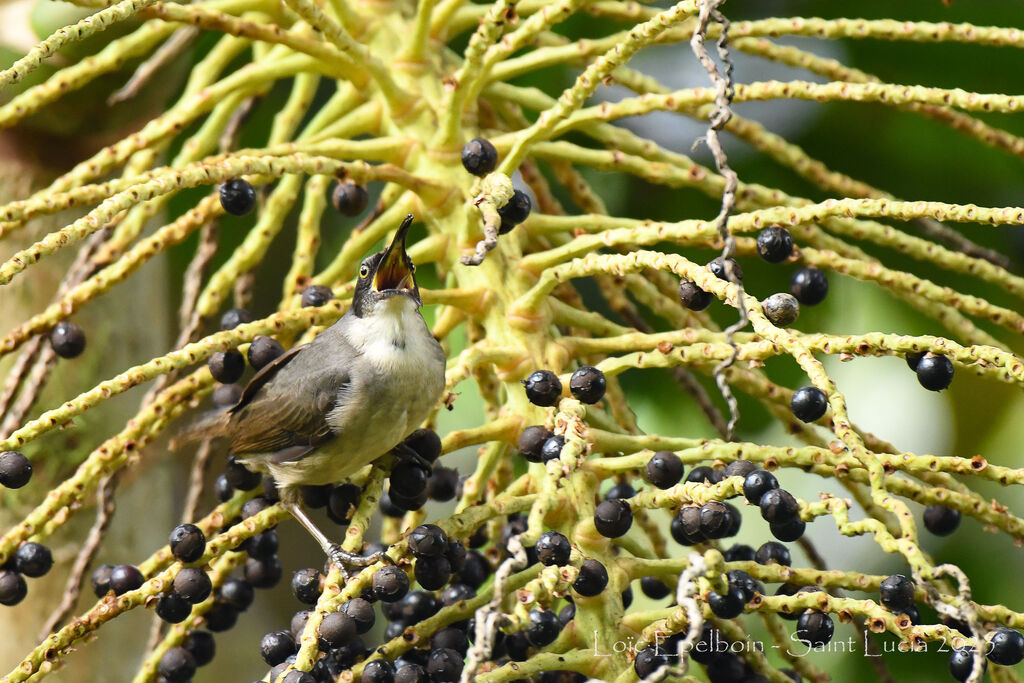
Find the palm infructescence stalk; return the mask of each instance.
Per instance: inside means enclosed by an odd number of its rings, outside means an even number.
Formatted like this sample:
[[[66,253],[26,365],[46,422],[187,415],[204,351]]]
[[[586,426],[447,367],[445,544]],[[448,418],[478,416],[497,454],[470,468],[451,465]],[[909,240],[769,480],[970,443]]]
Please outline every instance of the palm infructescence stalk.
[[[123,21],[134,27],[90,57],[67,65],[0,105],[0,126],[9,128],[134,59],[146,58],[138,79],[157,79],[195,31],[214,37],[198,55],[177,102],[138,130],[93,155],[35,193],[0,206],[0,286],[15,284],[67,249],[80,254],[49,306],[3,334],[0,354],[16,357],[0,397],[5,429],[0,451],[22,451],[43,464],[48,434],[140,383],[153,385],[131,421],[88,447],[75,471],[31,502],[38,505],[0,537],[0,566],[28,541],[44,542],[99,498],[101,515],[118,473],[170,455],[153,441],[180,428],[182,415],[216,386],[205,360],[269,334],[288,346],[305,341],[345,311],[360,260],[411,212],[421,227],[410,254],[431,283],[421,294],[449,357],[446,407],[473,382],[484,403],[485,423],[441,435],[443,454],[479,446],[479,456],[452,509],[428,521],[422,508],[385,520],[380,538],[370,534],[391,465],[386,458],[355,479],[362,492],[343,538],[346,551],[383,540],[402,569],[412,571],[408,532],[426,520],[473,547],[483,540],[495,578],[392,638],[365,636],[369,651],[319,664],[317,631],[324,617],[365,592],[379,564],[345,582],[334,567],[296,640],[294,669],[350,680],[375,660],[411,659],[443,628],[478,613],[462,680],[510,681],[569,671],[600,681],[671,678],[788,681],[784,668],[807,680],[824,680],[840,658],[802,656],[779,615],[814,614],[819,626],[809,642],[827,642],[821,612],[855,626],[862,643],[887,630],[907,645],[985,646],[995,628],[1024,626],[1015,606],[972,602],[970,576],[925,552],[914,504],[973,518],[1020,543],[1024,524],[1007,506],[978,492],[982,479],[1008,487],[1024,482],[1024,471],[983,458],[908,453],[850,422],[843,394],[820,359],[934,354],[991,384],[1024,385],[1024,362],[1012,352],[1024,323],[1017,310],[1024,286],[1004,257],[968,241],[951,223],[1020,225],[1024,209],[901,200],[827,166],[731,107],[744,101],[789,99],[878,103],[936,121],[975,141],[1021,157],[1024,140],[994,125],[991,114],[1020,112],[1024,97],[890,83],[775,38],[788,36],[1024,47],[1024,30],[892,20],[772,18],[726,24],[720,0],[688,0],[664,8],[630,2],[407,0],[212,0],[188,4],[125,0],[98,13],[52,36],[0,75],[0,84],[12,87],[62,47]],[[36,395],[54,363],[48,332],[113,289],[146,286],[131,278],[148,261],[182,246],[195,232],[200,236],[184,280],[178,345],[30,419]],[[717,279],[704,265],[713,249],[756,262],[755,233],[772,224],[786,227],[797,246],[786,263],[874,284],[931,319],[938,336],[839,333],[776,327],[732,271]],[[750,526],[765,525],[740,498],[731,510],[711,503],[744,495],[744,473],[753,466],[772,470],[783,487],[797,469],[834,482],[850,495],[798,500],[800,519],[809,526],[794,567],[728,551],[704,525],[716,509]],[[112,619],[167,592],[183,566],[165,546],[138,563],[146,583],[86,607],[80,618],[53,620],[54,631],[3,680],[38,680]],[[242,543],[288,518],[278,504],[238,522],[241,507],[256,491],[237,491],[214,509],[195,511],[196,485],[188,507],[209,542],[200,560],[218,590],[245,560]],[[929,617],[883,606],[878,594],[884,578],[855,565],[826,568],[811,539],[827,524],[848,536],[865,535],[900,561]],[[694,188],[723,205],[719,216],[613,216],[595,185],[595,170],[670,188]],[[638,427],[629,386],[618,377],[627,370],[640,377],[669,373],[679,383],[680,404],[698,405],[710,433],[651,434]],[[659,111],[708,122],[714,170],[631,131],[618,120]],[[721,129],[833,197],[819,202],[735,177],[717,141]],[[321,254],[321,227],[334,181],[381,188],[378,203],[335,253]],[[225,308],[246,303],[253,276],[282,261],[288,262],[277,312],[227,330],[205,333]],[[239,244],[218,254],[219,185],[242,176],[264,195]],[[629,65],[638,50],[679,43],[676,59],[702,60],[701,82],[677,91]],[[560,610],[571,596],[575,611],[550,644],[525,641],[525,662],[482,647],[531,627],[531,610]],[[736,393],[746,407],[759,405],[803,443],[796,448],[732,439]],[[217,592],[152,641],[135,680],[155,680],[161,657],[210,620]],[[808,425],[769,371],[788,357],[828,400]],[[814,81],[731,82],[728,49],[801,69]],[[627,531],[613,540],[594,512],[607,481],[625,486]],[[642,480],[653,453],[668,450],[700,474],[661,489]],[[558,372],[565,395],[550,409],[531,404],[519,381],[540,368]],[[521,557],[547,530],[563,533],[574,545],[568,564],[546,566]],[[531,424],[563,437],[555,458],[524,464],[516,443]],[[472,137],[488,138],[498,151],[497,169],[478,179],[463,169],[459,151]],[[661,642],[674,633],[688,645],[707,637],[706,622],[739,653],[675,657]],[[724,619],[710,604],[746,577],[786,585],[777,593],[750,582],[743,616]],[[598,367],[608,390],[595,405],[571,397],[568,379],[578,364]],[[628,611],[623,595],[630,582],[647,576],[674,590],[653,608]],[[724,331],[709,314],[679,304],[680,280],[711,294],[715,318],[749,324]],[[276,87],[289,92],[266,131],[248,128],[245,115]],[[498,234],[515,183],[533,196],[533,212],[521,225]],[[591,597],[574,585],[585,557],[607,568],[607,588]],[[26,238],[31,222],[71,208],[81,216],[33,244]],[[530,77],[557,69],[576,78],[561,92],[533,86]],[[303,308],[299,295],[311,284],[333,288],[334,300]],[[99,524],[71,578],[81,582],[104,526]],[[956,290],[910,272],[917,267],[955,274]],[[1006,294],[1007,306],[971,294],[981,282]],[[617,101],[597,102],[594,95],[612,83],[631,92]],[[967,658],[960,679],[980,680],[983,658]],[[180,195],[193,187],[208,193],[183,211]],[[995,656],[987,673],[1015,681]],[[209,444],[196,455],[195,478],[200,483]],[[689,516],[698,520],[696,535],[681,530]],[[147,321],[121,320],[122,332]],[[293,253],[278,251],[282,232]],[[871,661],[886,678],[886,659]]]

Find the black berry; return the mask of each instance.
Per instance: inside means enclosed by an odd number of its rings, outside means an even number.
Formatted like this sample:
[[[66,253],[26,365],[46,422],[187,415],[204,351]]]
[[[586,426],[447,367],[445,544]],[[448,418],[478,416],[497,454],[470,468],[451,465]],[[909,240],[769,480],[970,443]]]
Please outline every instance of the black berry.
[[[389,492],[405,498],[413,498],[424,493],[426,489],[429,473],[423,466],[410,460],[401,462],[394,467],[389,477]]]
[[[303,290],[301,297],[301,305],[304,307],[317,307],[322,306],[334,298],[333,291],[328,287],[321,285],[311,285]]]
[[[220,601],[215,601],[213,605],[205,614],[206,622],[206,627],[209,631],[217,633],[226,631],[230,629],[236,624],[239,612],[228,604]]]
[[[599,595],[606,588],[609,579],[607,570],[603,564],[594,559],[585,559],[581,567],[578,576],[572,587],[580,595],[586,597],[593,597]]]
[[[813,386],[806,386],[795,391],[791,400],[791,410],[797,418],[804,422],[813,422],[821,418],[825,413],[828,407],[827,397],[823,391]]]
[[[251,313],[245,309],[241,308],[233,308],[225,312],[220,319],[221,330],[229,330],[246,323],[252,322],[254,319]]]
[[[237,216],[242,216],[251,212],[256,205],[256,191],[250,183],[240,178],[236,178],[223,183],[220,187],[219,193],[221,206],[227,213]]]
[[[457,494],[459,482],[459,474],[456,469],[445,467],[439,464],[435,464],[433,470],[428,478],[426,492],[430,499],[441,502],[446,502],[454,499]]]
[[[275,554],[270,556],[257,558],[250,557],[246,562],[244,568],[245,579],[255,588],[262,589],[268,589],[277,585],[282,577],[283,569],[279,559]]]
[[[658,488],[664,490],[672,487],[682,479],[684,468],[682,461],[674,452],[662,450],[656,452],[646,464],[645,471],[647,481]]]
[[[755,553],[755,559],[759,564],[766,565],[772,563],[785,566],[790,566],[792,562],[791,555],[788,549],[780,543],[774,541],[770,541],[761,545]]]
[[[156,611],[157,615],[164,621],[168,623],[179,623],[185,620],[191,613],[192,606],[185,598],[173,592],[161,595],[157,602]]]
[[[797,620],[796,634],[798,639],[811,647],[820,647],[829,643],[833,637],[835,626],[831,617],[827,614],[818,610],[806,610]]]
[[[541,450],[541,461],[546,462],[550,460],[558,459],[565,444],[565,437],[560,435],[555,435],[546,440]]]
[[[291,583],[291,587],[296,599],[305,604],[311,605],[315,605],[320,597],[321,591],[320,583],[321,575],[317,569],[313,568],[306,568],[294,571]]]
[[[121,595],[130,591],[135,590],[141,587],[145,581],[143,576],[139,569],[132,565],[122,564],[116,566],[112,569],[110,574],[109,585],[116,595]]]
[[[459,681],[464,665],[463,657],[456,651],[446,648],[431,650],[426,669],[431,680],[436,682]]]
[[[945,356],[928,353],[918,362],[915,370],[918,380],[922,387],[932,391],[941,391],[949,386],[953,378],[954,370],[952,362]]]
[[[764,260],[770,263],[779,263],[789,258],[794,250],[793,238],[787,229],[777,226],[773,226],[762,229],[757,235],[756,244],[758,255]]]
[[[743,544],[734,544],[723,552],[724,559],[729,562],[736,561],[754,561],[756,557],[756,552],[751,546]]]
[[[417,429],[405,439],[404,443],[413,449],[416,453],[429,462],[433,462],[440,456],[442,448],[441,440],[438,434],[434,431],[430,429]]]
[[[90,580],[93,591],[97,598],[102,598],[110,591],[110,577],[114,566],[109,564],[103,564],[95,569],[92,573]]]
[[[260,653],[266,663],[270,666],[275,666],[281,663],[288,657],[296,653],[297,649],[296,644],[290,632],[282,630],[265,634],[261,640],[260,645]]]
[[[802,305],[812,306],[820,303],[825,299],[828,292],[828,280],[824,272],[812,267],[804,267],[795,272],[791,279],[790,286],[790,291]]]
[[[595,526],[600,534],[609,538],[616,538],[626,534],[633,522],[632,511],[628,503],[620,499],[602,501],[596,508],[594,516]]]
[[[762,516],[765,520],[771,523],[784,523],[792,520],[798,515],[799,505],[795,498],[786,490],[779,488],[769,490],[763,495],[759,503]]]
[[[672,591],[666,583],[654,576],[647,576],[640,579],[640,583],[641,591],[648,597],[655,600],[659,600],[668,596]]]
[[[757,469],[747,475],[744,481],[743,491],[746,498],[749,502],[755,505],[759,504],[762,496],[770,490],[780,487],[777,480],[769,471]]]
[[[499,234],[505,234],[527,219],[532,208],[532,202],[529,196],[520,190],[515,189],[512,198],[502,207],[498,209],[498,213],[501,218],[501,224],[499,230]]]
[[[22,453],[14,451],[0,452],[0,486],[12,489],[17,489],[22,487],[30,481],[32,473],[32,466],[30,462]]]
[[[362,213],[367,208],[369,196],[366,188],[351,182],[338,181],[332,191],[331,200],[335,209],[344,216],[353,217]]]
[[[912,371],[916,371],[919,361],[925,356],[925,352],[912,352],[906,354],[905,359],[908,366]]]
[[[700,466],[692,469],[686,479],[687,482],[696,483],[715,484],[722,480],[722,473],[709,466]]]
[[[236,404],[241,397],[242,392],[242,388],[234,384],[219,385],[211,394],[211,401],[215,407],[228,407]],[[220,498],[221,502],[231,498],[230,490],[226,498]]]
[[[248,349],[247,355],[250,364],[257,372],[269,364],[285,352],[282,346],[277,340],[267,336],[259,335],[253,340]]]
[[[528,400],[537,406],[546,407],[556,405],[562,393],[562,385],[556,374],[547,370],[540,370],[533,373],[525,380],[520,381],[525,387]]]
[[[331,493],[334,487],[329,485],[309,485],[300,487],[299,491],[303,504],[307,507],[314,509],[318,509],[326,507],[329,502]]]
[[[171,551],[175,558],[185,563],[193,562],[201,558],[205,551],[206,545],[205,536],[199,527],[192,524],[181,524],[172,530],[169,540]]]
[[[707,600],[709,606],[712,611],[717,617],[725,619],[731,619],[740,615],[743,611],[745,603],[744,593],[740,588],[731,586],[726,594],[722,595],[714,591],[709,592]]]
[[[770,523],[769,527],[772,535],[780,541],[787,542],[793,542],[802,537],[806,529],[806,522],[796,517],[788,522],[780,523]]]
[[[262,481],[262,477],[257,473],[251,471],[243,465],[235,460],[233,456],[229,458],[224,473],[227,482],[234,489],[245,491],[249,491],[254,489],[261,485]]]
[[[389,603],[395,602],[405,597],[409,589],[409,580],[406,574],[397,567],[389,565],[377,570],[372,579],[373,596],[382,602]]]
[[[363,598],[354,598],[342,605],[341,611],[353,619],[358,634],[363,634],[369,631],[373,626],[375,622],[375,613],[372,604]]]
[[[42,577],[49,571],[53,564],[52,552],[45,545],[35,542],[26,542],[18,548],[14,556],[14,570],[28,577],[33,578]]]
[[[719,257],[707,263],[707,269],[719,279],[729,282],[730,278],[727,272],[726,261]],[[729,258],[727,260],[731,268],[733,274],[737,280],[742,281],[743,277],[743,272],[736,259]]]
[[[628,481],[621,481],[615,483],[605,494],[605,500],[616,500],[620,499],[625,500],[631,498],[636,495],[636,491]]]
[[[208,366],[211,374],[215,380],[224,384],[232,384],[238,381],[242,377],[245,367],[245,357],[239,352],[233,349],[225,352],[217,352],[211,355],[208,361]]]
[[[362,494],[361,488],[352,484],[344,484],[333,488],[328,498],[327,509],[328,516],[335,522],[341,524],[347,524],[354,513]]]
[[[60,321],[51,331],[49,337],[52,348],[58,356],[69,359],[77,357],[84,351],[86,344],[86,337],[84,331],[79,325],[66,321]]]
[[[572,395],[581,402],[589,404],[595,404],[603,398],[606,390],[606,380],[603,372],[593,366],[582,366],[571,375],[569,385]]]
[[[493,172],[496,167],[498,159],[497,151],[491,142],[483,138],[474,138],[465,144],[461,153],[462,166],[470,173],[477,176],[483,176]]]
[[[938,536],[947,536],[951,534],[958,528],[961,518],[961,514],[959,510],[949,508],[939,505],[930,505],[925,508],[923,518],[925,527],[932,533]]]
[[[240,546],[250,557],[258,559],[271,557],[276,554],[279,546],[279,540],[276,529],[270,529],[251,537]]]
[[[777,327],[787,327],[797,320],[800,312],[799,303],[795,297],[787,293],[776,293],[766,298],[762,303],[762,309],[764,314],[773,325]]]
[[[643,649],[638,653],[634,663],[634,669],[639,679],[643,680],[649,677],[662,667],[668,664],[668,660],[660,648],[650,646]]]
[[[556,639],[561,628],[557,615],[551,611],[543,609],[532,609],[529,614],[530,624],[525,631],[528,640],[536,647],[545,647]]]
[[[409,538],[409,548],[413,555],[418,558],[443,556],[448,548],[448,537],[440,527],[432,524],[425,524],[417,527],[413,530]]]
[[[255,598],[255,591],[252,585],[242,579],[233,578],[225,581],[219,590],[219,599],[240,612],[247,610],[252,604]]]
[[[953,651],[950,657],[949,664],[949,670],[952,677],[961,683],[966,681],[972,672],[973,666],[974,648],[969,646],[959,648]],[[982,659],[982,671],[984,672],[987,667],[987,661]]]
[[[215,655],[215,641],[213,635],[209,631],[201,630],[191,630],[187,634],[182,646],[193,656],[196,666],[201,667],[211,662]]]
[[[325,615],[318,628],[319,639],[326,645],[325,650],[338,648],[350,641],[357,635],[357,625],[354,619],[349,615],[339,611]]]
[[[719,501],[710,501],[700,507],[699,512],[700,533],[707,539],[720,539],[729,535],[731,521],[728,509],[725,504]]]
[[[432,649],[450,649],[458,652],[461,656],[465,657],[468,651],[469,643],[466,631],[456,627],[452,626],[439,630],[431,639],[430,644]]]
[[[690,310],[695,311],[701,311],[707,308],[715,297],[712,294],[701,289],[693,282],[688,280],[681,280],[678,289],[678,295],[681,303]]]
[[[443,557],[422,557],[417,559],[414,566],[414,577],[421,587],[427,590],[437,590],[443,588],[450,580],[452,572],[451,565],[448,559]]]
[[[539,561],[546,566],[563,566],[568,564],[571,552],[571,545],[567,537],[560,533],[555,531],[549,531],[541,535],[536,545],[536,549]]]
[[[1024,660],[1024,635],[1013,629],[1005,627],[998,627],[986,636],[989,646],[987,654],[987,658],[994,663],[1003,666],[1013,666]]]
[[[0,605],[11,606],[18,604],[24,599],[27,594],[27,585],[22,575],[15,571],[8,569],[0,568]]]
[[[518,443],[518,449],[525,459],[531,462],[542,462],[541,451],[545,441],[554,434],[541,425],[534,425],[525,428],[521,434]]]
[[[880,600],[883,606],[893,611],[897,612],[913,605],[915,584],[910,578],[900,574],[896,574],[888,577],[880,583]]]
[[[171,683],[183,683],[192,679],[196,670],[196,663],[191,653],[181,646],[168,649],[159,660],[158,671],[163,678]]]
[[[212,583],[206,572],[201,569],[193,567],[187,567],[179,571],[172,583],[174,591],[194,605],[204,601],[212,593]]]

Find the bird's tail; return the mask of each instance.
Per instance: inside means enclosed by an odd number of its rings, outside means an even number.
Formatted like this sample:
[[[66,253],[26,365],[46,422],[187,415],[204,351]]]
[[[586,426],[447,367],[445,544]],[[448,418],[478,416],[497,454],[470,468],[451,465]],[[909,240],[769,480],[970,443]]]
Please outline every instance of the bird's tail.
[[[181,447],[202,440],[223,436],[227,423],[227,415],[225,410],[216,410],[203,413],[185,427],[171,439],[170,446],[171,451],[177,450]]]

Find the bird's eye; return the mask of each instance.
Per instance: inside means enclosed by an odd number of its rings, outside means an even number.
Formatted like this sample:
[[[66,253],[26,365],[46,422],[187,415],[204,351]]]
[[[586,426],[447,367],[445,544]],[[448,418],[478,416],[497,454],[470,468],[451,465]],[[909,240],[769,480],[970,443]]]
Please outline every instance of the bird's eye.
[[[365,278],[367,277],[369,273],[369,269],[367,265],[363,264],[360,269],[360,276],[361,278]]]

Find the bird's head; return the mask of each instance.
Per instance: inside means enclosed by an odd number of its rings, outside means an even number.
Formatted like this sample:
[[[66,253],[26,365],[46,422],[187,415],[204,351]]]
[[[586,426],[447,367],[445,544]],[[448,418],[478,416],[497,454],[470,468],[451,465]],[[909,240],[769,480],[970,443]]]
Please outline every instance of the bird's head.
[[[408,214],[402,222],[389,246],[383,250],[364,259],[360,267],[352,304],[353,313],[361,318],[377,309],[378,305],[393,297],[407,297],[413,301],[417,307],[422,305],[415,277],[415,267],[406,251],[405,242],[408,231],[413,221],[413,214]]]

